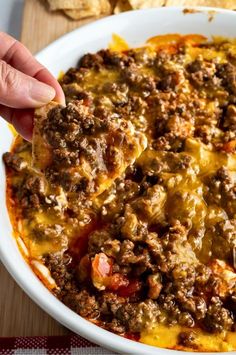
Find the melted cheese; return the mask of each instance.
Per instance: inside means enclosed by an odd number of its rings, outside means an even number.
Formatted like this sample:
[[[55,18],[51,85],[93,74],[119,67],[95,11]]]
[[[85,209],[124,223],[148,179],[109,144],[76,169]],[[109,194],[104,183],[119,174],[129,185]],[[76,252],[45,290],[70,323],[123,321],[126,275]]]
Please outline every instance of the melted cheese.
[[[129,45],[128,44],[123,38],[116,34],[114,34],[113,33],[111,42],[110,42],[108,47],[110,50],[115,51],[121,52],[129,49]]]
[[[199,329],[183,328],[177,325],[170,327],[156,324],[152,329],[142,332],[140,341],[143,343],[158,347],[179,350],[192,351],[215,352],[219,352],[232,351],[236,350],[236,334],[232,332],[228,332],[217,334],[211,334],[203,332]],[[193,343],[196,347],[195,349],[181,346],[182,345],[178,345],[178,338],[179,334],[184,331],[188,332],[192,331],[195,336]]]

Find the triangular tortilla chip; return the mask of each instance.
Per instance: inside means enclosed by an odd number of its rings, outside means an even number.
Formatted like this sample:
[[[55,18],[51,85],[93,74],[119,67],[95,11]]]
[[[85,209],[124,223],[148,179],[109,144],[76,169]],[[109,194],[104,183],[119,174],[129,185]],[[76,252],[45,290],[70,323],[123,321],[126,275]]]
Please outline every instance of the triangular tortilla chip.
[[[132,8],[135,9],[140,9],[156,7],[160,7],[164,5],[165,1],[166,0],[129,0],[129,2]]]
[[[77,20],[93,16],[105,15],[109,15],[111,12],[111,6],[108,0],[99,0],[92,1],[87,3],[83,6],[76,8],[68,9],[64,9],[65,14],[71,18],[75,20]]]
[[[49,4],[49,7],[51,11],[57,10],[68,9],[77,9],[86,8],[91,5],[94,5],[95,8],[99,2],[99,0],[47,0]]]
[[[115,6],[114,11],[115,14],[119,14],[119,13],[132,10],[132,8],[130,4],[127,0],[118,0],[118,1]]]
[[[132,123],[123,119],[110,115],[110,117],[100,118],[93,106],[81,100],[75,100],[65,107],[52,103],[35,111],[35,121],[33,139],[33,167],[44,173],[48,181],[54,185],[60,185],[67,193],[77,193],[86,196],[97,196],[110,187],[114,180],[118,177],[122,176],[128,166],[134,163],[147,146],[147,141],[146,136],[142,133],[136,132]]]

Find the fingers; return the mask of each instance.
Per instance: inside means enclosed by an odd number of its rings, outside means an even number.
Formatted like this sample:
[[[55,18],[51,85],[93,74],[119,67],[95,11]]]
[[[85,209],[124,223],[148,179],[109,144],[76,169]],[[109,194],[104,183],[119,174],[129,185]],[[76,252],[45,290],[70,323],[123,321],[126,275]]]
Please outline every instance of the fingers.
[[[33,140],[32,139],[33,127],[33,120],[34,110],[30,109],[25,109],[27,110],[15,110],[13,113],[12,120],[12,124],[18,133],[24,138],[29,141]]]
[[[32,55],[26,47],[22,44],[10,36],[4,33],[0,32],[0,58],[9,64],[16,69],[34,78],[51,86],[55,89],[55,100],[64,105],[65,103],[65,99],[64,94],[61,87],[58,82],[47,69],[42,66]]]
[[[25,74],[20,72],[9,65],[4,61],[0,60],[0,104],[13,108],[30,108],[39,107],[51,101],[55,96],[55,91],[52,87],[41,82]]]
[[[57,80],[53,77],[47,69],[43,67],[34,77],[41,82],[43,82],[49,85],[55,89],[56,93],[54,100],[63,105],[65,105],[65,96],[63,91],[60,85]]]
[[[6,120],[13,125],[17,132],[25,139],[29,141],[33,140],[32,139],[33,127],[33,120],[34,110],[32,109],[13,109],[3,106],[0,105],[0,116],[1,116]]]

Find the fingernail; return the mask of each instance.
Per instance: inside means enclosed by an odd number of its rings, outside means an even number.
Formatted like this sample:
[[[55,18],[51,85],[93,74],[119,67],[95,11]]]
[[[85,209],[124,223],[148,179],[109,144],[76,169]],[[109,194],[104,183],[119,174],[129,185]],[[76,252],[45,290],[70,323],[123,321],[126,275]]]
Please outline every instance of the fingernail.
[[[51,101],[55,96],[55,91],[52,87],[37,80],[35,80],[29,89],[29,94],[31,98],[34,102],[35,107],[43,105]]]
[[[63,89],[59,90],[61,91],[57,90],[56,95],[54,99],[54,100],[63,106],[67,105],[66,104],[65,96],[62,90]]]
[[[65,97],[62,97],[58,95],[56,95],[54,99],[54,101],[58,102],[60,105],[65,106],[66,106],[66,104]]]

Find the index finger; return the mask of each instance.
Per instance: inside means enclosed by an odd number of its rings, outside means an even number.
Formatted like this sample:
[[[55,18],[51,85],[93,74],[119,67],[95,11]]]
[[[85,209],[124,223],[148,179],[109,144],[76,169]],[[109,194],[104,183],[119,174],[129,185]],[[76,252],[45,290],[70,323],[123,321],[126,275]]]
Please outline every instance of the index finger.
[[[0,59],[5,61],[16,69],[34,78],[51,86],[55,89],[56,93],[55,100],[64,105],[65,103],[65,99],[64,94],[60,85],[50,72],[41,64],[37,61],[26,47],[21,43],[7,34],[0,31]]]

